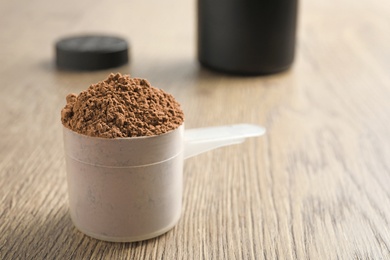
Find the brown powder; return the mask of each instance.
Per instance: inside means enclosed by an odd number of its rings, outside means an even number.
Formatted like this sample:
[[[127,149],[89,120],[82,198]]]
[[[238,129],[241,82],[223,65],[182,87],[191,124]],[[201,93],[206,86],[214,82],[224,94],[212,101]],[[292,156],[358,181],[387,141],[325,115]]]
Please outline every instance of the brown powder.
[[[81,134],[91,136],[109,138],[132,137],[148,136],[159,135],[175,129],[183,123],[184,119],[184,115],[179,104],[172,95],[168,94],[162,90],[151,86],[146,79],[132,78],[128,75],[123,75],[119,74],[112,74],[105,80],[96,84],[91,85],[88,89],[82,92],[78,96],[70,93],[66,98],[67,103],[61,112],[61,119],[64,126]]]

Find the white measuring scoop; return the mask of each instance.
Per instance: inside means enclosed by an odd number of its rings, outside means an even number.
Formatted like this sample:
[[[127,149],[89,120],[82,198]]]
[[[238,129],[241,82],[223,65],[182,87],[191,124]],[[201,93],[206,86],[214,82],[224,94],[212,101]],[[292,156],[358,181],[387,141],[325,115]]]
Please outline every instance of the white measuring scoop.
[[[69,201],[70,215],[75,226],[84,233],[92,237],[102,240],[116,242],[130,242],[148,239],[158,236],[173,228],[180,218],[182,206],[183,180],[183,163],[185,159],[216,148],[243,142],[246,138],[259,136],[265,133],[265,129],[260,126],[248,124],[233,125],[184,130],[184,125],[168,133],[156,136],[112,139],[92,137],[79,134],[64,127],[64,143],[66,158]]]

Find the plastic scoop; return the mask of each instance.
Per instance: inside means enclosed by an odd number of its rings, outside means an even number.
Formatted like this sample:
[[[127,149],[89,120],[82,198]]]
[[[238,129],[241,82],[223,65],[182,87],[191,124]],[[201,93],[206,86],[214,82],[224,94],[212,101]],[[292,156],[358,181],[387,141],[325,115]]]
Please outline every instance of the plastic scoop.
[[[66,158],[69,201],[70,215],[75,226],[84,233],[92,237],[102,240],[116,242],[130,242],[148,239],[161,235],[175,226],[181,215],[183,186],[183,163],[185,159],[219,147],[243,142],[246,138],[259,136],[265,133],[265,129],[259,126],[246,124],[184,130],[184,125],[170,132],[158,136],[112,139],[92,137],[79,134],[64,127],[64,143]]]

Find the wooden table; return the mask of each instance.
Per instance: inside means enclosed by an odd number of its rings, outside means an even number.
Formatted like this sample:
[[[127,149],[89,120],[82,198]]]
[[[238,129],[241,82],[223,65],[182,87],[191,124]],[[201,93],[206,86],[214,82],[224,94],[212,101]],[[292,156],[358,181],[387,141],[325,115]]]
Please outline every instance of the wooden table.
[[[219,74],[201,68],[196,61],[195,15],[196,1],[142,1],[138,0],[114,1],[60,1],[39,0],[35,1],[0,1],[0,8],[0,234],[0,259],[390,259],[390,3],[385,0],[338,1],[304,0],[300,4],[297,55],[293,68],[287,72],[263,77],[241,77]],[[185,112],[187,128],[230,124],[246,122],[263,125],[268,129],[265,136],[249,140],[243,144],[212,151],[187,160],[184,169],[184,189],[182,218],[174,229],[155,239],[133,243],[107,243],[90,238],[75,230],[68,213],[66,176],[60,117],[66,94],[80,91],[116,71],[148,79],[155,86],[170,92],[180,101]],[[59,37],[84,32],[114,33],[127,38],[132,44],[130,65],[111,70],[83,73],[59,71],[54,66],[53,44]]]

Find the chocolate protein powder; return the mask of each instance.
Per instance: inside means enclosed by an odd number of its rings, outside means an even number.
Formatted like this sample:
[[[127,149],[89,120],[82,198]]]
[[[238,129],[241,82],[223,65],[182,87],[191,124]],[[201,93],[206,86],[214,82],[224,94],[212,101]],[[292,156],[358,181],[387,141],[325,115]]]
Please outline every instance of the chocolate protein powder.
[[[173,96],[160,89],[153,87],[147,80],[138,78],[132,78],[128,75],[110,74],[107,79],[96,84],[92,84],[89,88],[78,95],[70,94],[66,97],[67,105],[61,110],[61,119],[64,126],[78,133],[94,137],[113,138],[134,137],[160,135],[175,129],[181,125],[184,121],[184,115],[179,103],[175,100]]]

